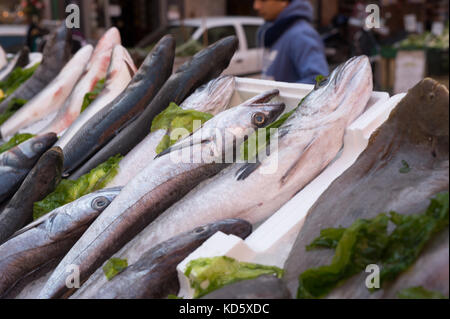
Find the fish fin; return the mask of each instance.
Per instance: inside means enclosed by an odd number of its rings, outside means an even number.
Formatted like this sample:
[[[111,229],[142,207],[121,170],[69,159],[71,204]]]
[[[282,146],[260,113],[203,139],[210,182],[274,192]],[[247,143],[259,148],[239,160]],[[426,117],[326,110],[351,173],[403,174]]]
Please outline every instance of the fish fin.
[[[257,161],[256,163],[247,163],[242,166],[236,173],[236,177],[238,181],[242,181],[246,179],[255,171],[261,166],[261,162]]]
[[[173,145],[173,146],[168,148],[157,155],[156,156],[154,159],[156,159],[163,156],[175,151],[178,151],[188,147],[192,147],[194,145],[193,140],[194,139],[190,139],[188,143],[185,141],[181,143]],[[203,144],[208,143],[211,141],[209,140],[203,140],[199,142],[201,143],[194,143],[197,144]]]

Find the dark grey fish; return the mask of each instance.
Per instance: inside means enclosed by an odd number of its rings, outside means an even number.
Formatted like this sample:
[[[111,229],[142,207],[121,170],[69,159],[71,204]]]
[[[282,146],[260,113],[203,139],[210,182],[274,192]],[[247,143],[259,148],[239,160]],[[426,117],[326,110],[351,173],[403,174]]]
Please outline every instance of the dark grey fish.
[[[264,275],[255,279],[240,281],[226,286],[200,298],[201,299],[232,299],[236,300],[249,299],[292,299],[292,297],[284,282],[275,276],[271,275]]]
[[[4,69],[0,70],[0,81],[6,81],[14,70],[18,67],[24,68],[24,67],[28,65],[30,61],[29,58],[29,48],[25,46],[19,53],[17,53],[7,66]]]
[[[52,133],[37,136],[26,141],[4,153],[0,154],[0,203],[9,198],[17,191],[26,176],[36,163],[41,156],[46,151],[56,142],[57,138],[56,134]]]
[[[121,132],[85,164],[73,174],[70,178],[75,179],[85,174],[105,161],[112,156],[119,154],[124,156],[136,146],[141,141],[147,136],[153,119],[173,102],[179,105],[200,86],[219,76],[228,66],[238,46],[238,41],[236,37],[232,36],[221,40],[196,54],[193,59],[180,67],[169,79],[140,117]],[[72,167],[66,167],[69,172]]]
[[[175,52],[175,40],[170,34],[161,39],[146,59],[125,90],[107,106],[97,113],[85,123],[64,147],[64,173],[71,172],[101,148],[107,143],[133,120],[142,113],[147,106],[152,100],[169,77],[172,71]]]
[[[51,37],[45,45],[43,55],[43,59],[41,64],[30,78],[24,83],[12,94],[7,97],[0,105],[0,113],[4,112],[7,108],[12,100],[17,98],[26,100],[30,100],[47,86],[59,73],[64,66],[69,61],[71,54],[71,31],[67,29],[63,24]]]
[[[51,259],[62,257],[72,246],[79,238],[92,222],[114,199],[121,190],[121,186],[116,188],[105,189],[86,195],[75,201],[61,207],[42,217],[13,235],[13,237],[0,246],[0,296],[6,293],[16,282],[46,263]]]
[[[371,137],[368,148],[362,153],[355,164],[329,186],[309,212],[285,266],[286,271],[284,279],[294,297],[297,293],[299,275],[308,269],[329,264],[334,253],[331,249],[308,251],[304,248],[320,235],[320,230],[326,228],[347,227],[360,218],[371,219],[384,212],[395,211],[401,214],[413,214],[425,212],[430,200],[436,194],[449,189],[449,97],[447,89],[433,80],[425,79],[412,89],[398,105],[389,118]],[[331,292],[329,298],[381,298],[383,293],[371,294],[366,287],[365,279],[369,274],[363,274]],[[421,269],[423,278],[436,271],[435,266],[441,267],[436,263],[427,268]],[[409,271],[403,275],[411,279],[416,276]],[[409,169],[404,170],[406,163]]]
[[[16,193],[4,209],[0,214],[0,244],[2,244],[8,239],[17,231],[23,227],[32,220],[33,208],[34,203],[40,201],[53,191],[60,182],[63,163],[63,154],[60,148],[54,147],[49,150],[39,159],[37,163],[30,172]]]
[[[220,231],[226,234],[232,234],[240,237],[244,239],[252,232],[252,228],[251,224],[245,221],[237,219],[228,219],[197,228],[191,231],[172,238],[156,246],[143,254],[143,256],[135,263],[101,287],[94,296],[88,298],[101,299],[160,299],[165,298],[170,294],[177,294],[180,289],[176,267],[181,262],[208,239],[217,232]],[[82,299],[88,296],[81,296]]]

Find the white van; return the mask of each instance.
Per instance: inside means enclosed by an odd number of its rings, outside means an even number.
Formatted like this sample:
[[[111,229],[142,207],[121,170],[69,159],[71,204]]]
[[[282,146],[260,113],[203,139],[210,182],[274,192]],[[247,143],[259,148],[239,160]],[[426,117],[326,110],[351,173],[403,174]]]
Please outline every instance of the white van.
[[[257,47],[257,32],[260,26],[264,23],[264,19],[253,17],[209,17],[204,19],[188,19],[171,23],[165,33],[174,34],[178,46],[190,40],[195,40],[202,44],[209,45],[225,37],[233,35],[237,36],[239,40],[239,48],[232,60],[229,67],[223,73],[227,74],[243,76],[262,73],[262,57],[263,49]]]

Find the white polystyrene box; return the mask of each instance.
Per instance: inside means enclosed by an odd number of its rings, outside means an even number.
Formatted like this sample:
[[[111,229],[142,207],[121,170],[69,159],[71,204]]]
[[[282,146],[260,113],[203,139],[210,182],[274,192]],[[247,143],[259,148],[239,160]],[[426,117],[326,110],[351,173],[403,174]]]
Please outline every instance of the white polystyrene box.
[[[332,163],[316,178],[305,187],[294,197],[262,224],[258,225],[254,231],[246,240],[242,240],[232,235],[228,236],[219,232],[213,236],[177,266],[180,283],[180,291],[179,296],[186,298],[192,298],[193,292],[184,273],[187,264],[192,260],[203,257],[227,256],[241,261],[276,266],[282,268],[302,226],[307,213],[316,201],[332,182],[354,163],[367,146],[370,136],[382,123],[386,121],[390,113],[404,96],[406,94],[400,94],[390,98],[388,93],[382,92],[373,92],[372,96],[368,103],[366,110],[360,117],[347,128],[343,148]],[[245,78],[236,78],[236,89],[229,106],[236,106],[254,96],[268,90],[279,89],[281,94],[276,100],[286,104],[286,112],[295,108],[299,103],[314,87],[313,85],[287,83]]]

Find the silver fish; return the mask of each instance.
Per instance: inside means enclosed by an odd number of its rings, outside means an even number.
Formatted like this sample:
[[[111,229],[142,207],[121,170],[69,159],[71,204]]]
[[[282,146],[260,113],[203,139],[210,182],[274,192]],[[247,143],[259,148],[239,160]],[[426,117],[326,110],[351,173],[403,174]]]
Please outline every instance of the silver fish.
[[[17,133],[20,129],[25,128],[45,117],[56,113],[66,100],[72,91],[83,71],[91,56],[93,49],[92,45],[87,45],[78,51],[75,55],[65,66],[58,75],[46,88],[36,95],[33,99],[28,102],[0,127],[0,134],[7,139]],[[32,131],[26,131],[31,134],[36,133]]]
[[[13,195],[17,190],[30,171],[44,152],[48,150],[57,140],[56,134],[51,133],[32,138],[5,152],[0,155],[0,203]]]
[[[194,110],[215,115],[223,111],[227,107],[234,92],[235,86],[235,78],[231,76],[224,76],[213,80],[198,89],[179,106],[187,110]],[[150,164],[157,155],[156,149],[162,138],[167,134],[167,130],[159,130],[151,133],[129,153],[121,161],[119,165],[118,172],[114,179],[108,185],[108,187],[119,186],[124,186],[134,177],[148,165]]]
[[[85,281],[98,267],[166,209],[183,196],[196,185],[203,180],[212,176],[225,167],[221,162],[222,156],[234,148],[240,140],[244,140],[256,128],[268,125],[284,111],[284,104],[253,104],[249,105],[245,104],[225,111],[204,124],[202,128],[196,131],[189,137],[182,140],[163,153],[126,185],[121,193],[99,218],[91,226],[66,256],[57,268],[40,294],[40,298],[57,298],[64,294],[67,289],[65,285],[65,269],[67,265],[74,264],[80,265],[80,272],[81,280]],[[261,95],[257,101],[266,102],[279,93],[271,91]],[[224,137],[226,132],[233,132],[234,140],[229,139],[224,142],[217,140],[217,129],[221,133],[220,137]],[[182,158],[185,153],[189,157],[186,161],[176,162],[173,157]],[[198,162],[193,160],[199,158]]]
[[[235,164],[199,185],[183,198],[169,208],[119,251],[114,257],[127,259],[129,264],[136,262],[141,256],[141,252],[185,231],[206,223],[210,223],[225,218],[240,218],[255,224],[264,220],[276,211],[322,171],[335,157],[343,145],[343,137],[346,127],[362,113],[372,93],[372,73],[368,57],[356,57],[334,70],[327,81],[318,86],[306,98],[300,106],[271,139],[278,139],[278,148],[259,163]],[[81,289],[97,290],[104,282],[99,269]],[[278,166],[271,170],[274,160],[278,158]]]
[[[117,188],[105,189],[84,196],[77,200],[54,210],[48,214],[37,220],[16,233],[6,242],[0,246],[0,296],[4,294],[13,286],[16,281],[50,260],[64,255],[80,237],[90,224],[114,199],[120,192],[122,188]]]

